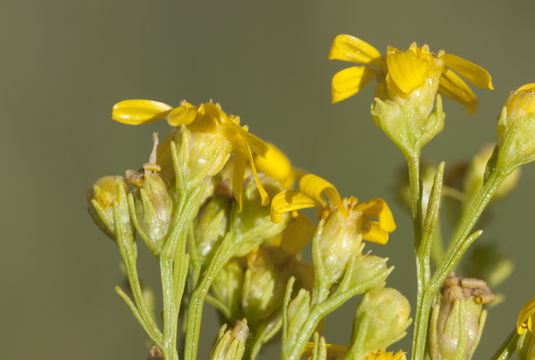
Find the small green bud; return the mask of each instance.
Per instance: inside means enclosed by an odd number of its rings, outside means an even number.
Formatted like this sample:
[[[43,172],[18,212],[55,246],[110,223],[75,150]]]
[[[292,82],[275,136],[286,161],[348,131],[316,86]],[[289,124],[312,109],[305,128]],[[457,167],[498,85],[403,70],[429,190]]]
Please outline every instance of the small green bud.
[[[212,285],[212,292],[217,299],[223,304],[228,311],[228,314],[223,314],[227,319],[231,323],[242,317],[241,305],[242,289],[244,276],[244,272],[239,263],[235,260],[231,260],[226,264],[217,275]]]
[[[397,290],[390,288],[376,288],[367,292],[357,310],[354,322],[354,329],[359,329],[360,325],[362,321],[367,321],[367,326],[362,327],[367,330],[363,344],[362,353],[368,353],[386,348],[406,335],[406,330],[411,323],[410,314],[410,305],[407,299]],[[353,338],[357,335],[353,333]]]
[[[220,172],[229,159],[232,148],[230,143],[225,135],[223,127],[214,124],[210,124],[207,120],[205,125],[202,121],[195,127],[182,125],[168,136],[158,148],[158,163],[162,168],[162,176],[169,184],[175,176],[175,171],[174,166],[177,166],[178,182],[181,187],[190,189],[196,187],[206,179],[215,175]],[[174,163],[173,156],[173,150],[174,148],[176,159],[176,163]],[[174,142],[174,146],[170,145]]]
[[[118,226],[124,227],[131,232],[130,212],[128,208],[127,195],[129,188],[124,178],[120,176],[107,176],[99,179],[88,192],[89,212],[95,222],[101,229],[105,233],[113,239],[116,239],[116,235],[118,230]]]
[[[240,321],[238,319],[233,329],[229,329],[225,323],[221,328],[218,337],[213,346],[209,359],[212,360],[238,360],[242,359],[245,349],[247,338],[249,334],[249,329],[246,320]]]
[[[229,200],[221,196],[216,196],[209,200],[201,209],[196,221],[195,232],[195,244],[197,255],[201,264],[205,264],[212,256],[216,244],[220,242],[227,230],[228,226],[228,222]]]
[[[287,345],[291,348],[297,339],[297,337],[310,314],[311,306],[311,302],[310,293],[304,289],[300,289],[296,297],[289,303],[287,311],[288,324],[287,335]]]
[[[362,291],[358,294],[364,293],[374,288],[384,287],[387,278],[394,268],[392,267],[388,268],[387,265],[388,258],[383,258],[372,255],[359,255],[352,262],[348,263],[348,268],[345,276],[350,276],[347,283],[348,287],[353,288],[358,286],[362,287]]]
[[[465,273],[477,278],[485,280],[491,287],[497,286],[510,276],[514,269],[514,263],[508,258],[503,249],[496,244],[488,244],[484,245],[480,244],[476,244],[471,251],[465,263],[464,269]]]
[[[234,206],[233,213],[231,216],[232,221],[231,226],[231,231],[236,235],[236,242],[240,244],[234,255],[238,257],[247,255],[255,248],[264,242],[280,234],[286,227],[289,220],[287,215],[282,222],[274,223],[271,221],[270,210],[270,206],[262,206],[260,196],[258,192],[253,177],[246,178],[244,189],[243,208],[241,212],[238,211],[238,206]],[[275,194],[281,191],[280,184],[263,176],[261,179],[266,190],[271,197]]]
[[[326,218],[321,220],[323,224],[319,238],[318,243],[319,252],[327,287],[329,287],[341,278],[351,258],[360,254],[363,246],[362,241],[362,234],[358,220],[361,215],[361,212],[350,210],[355,199],[344,199],[345,202],[337,209],[329,213]]]
[[[136,229],[150,250],[157,256],[163,246],[164,239],[168,232],[170,224],[173,207],[173,201],[169,193],[166,185],[159,174],[153,172],[145,171],[140,181],[141,186],[135,189],[130,196],[130,208]]]
[[[535,360],[535,335],[529,331],[525,331],[518,340],[517,345],[517,349],[518,360]]]
[[[246,317],[253,327],[258,322],[271,316],[275,311],[280,309],[282,303],[287,282],[290,277],[289,258],[280,248],[274,247],[262,247],[248,255],[247,260],[248,264],[248,268],[245,273],[242,297],[242,308]]]
[[[510,172],[521,165],[535,160],[535,84],[526,84],[510,94],[504,105],[503,110],[498,119],[497,128],[498,149],[497,160],[497,167],[506,173]]]
[[[440,304],[435,305],[432,311],[429,341],[429,347],[432,360],[442,360],[454,358],[468,360],[472,358],[480,339],[486,317],[486,311],[482,309],[482,304],[492,302],[494,297],[484,281],[471,278],[458,278],[450,275],[445,281],[441,291],[442,297]]]
[[[442,101],[440,96],[436,96],[436,102],[435,111],[431,113],[435,101],[436,89],[436,84],[428,82],[419,91],[415,91],[405,99],[398,97],[383,100],[376,98],[376,104],[372,106],[371,113],[376,125],[385,132],[388,137],[399,147],[406,157],[412,157],[419,153],[421,148],[443,129],[445,115],[442,110]]]

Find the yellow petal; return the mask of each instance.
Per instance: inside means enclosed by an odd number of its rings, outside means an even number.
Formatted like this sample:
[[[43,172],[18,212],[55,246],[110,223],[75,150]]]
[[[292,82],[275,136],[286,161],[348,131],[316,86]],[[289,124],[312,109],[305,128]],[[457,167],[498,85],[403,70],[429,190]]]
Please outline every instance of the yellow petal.
[[[256,155],[254,160],[257,170],[265,175],[278,181],[283,187],[287,188],[292,186],[294,179],[293,170],[290,161],[286,155],[274,145],[270,143],[267,143],[268,149],[264,156]]]
[[[172,110],[166,117],[167,121],[168,121],[169,125],[177,127],[181,125],[189,125],[194,121],[197,116],[198,112],[197,107],[190,104],[184,101],[183,101],[180,106]]]
[[[324,192],[327,197],[335,206],[339,206],[341,202],[339,193],[335,187],[330,183],[324,179],[320,177],[313,174],[306,174],[300,179],[299,186],[300,190],[305,194],[319,203],[325,206],[326,202],[324,198],[323,199],[322,193]]]
[[[367,225],[367,229],[363,232],[363,240],[383,245],[388,242],[389,234],[378,222],[374,221],[368,221]]]
[[[381,55],[379,51],[369,44],[353,36],[344,34],[341,34],[336,36],[332,44],[328,58],[332,60],[333,59],[349,61],[364,64],[369,64],[378,62],[381,58]]]
[[[246,163],[246,159],[245,155],[241,152],[235,152],[234,155],[233,166],[232,185],[234,196],[238,204],[238,212],[241,212],[243,208],[243,185]]]
[[[150,100],[138,99],[133,99],[129,100],[125,100],[117,103],[113,106],[112,115],[112,119],[119,122],[132,125],[138,125],[153,122],[164,118],[172,109],[172,107],[164,103]]]
[[[468,81],[476,86],[483,88],[489,89],[493,90],[493,87],[491,79],[491,75],[483,68],[478,65],[453,54],[445,54],[440,57],[445,63],[446,67],[450,68],[463,77]]]
[[[460,103],[465,107],[468,112],[472,114],[476,112],[478,104],[478,99],[466,83],[456,74],[452,70],[446,69],[445,70],[440,78],[439,91],[446,96]]]
[[[283,232],[280,247],[288,254],[297,254],[301,252],[311,240],[314,234],[316,227],[313,221],[309,219],[306,215],[298,213],[297,217],[293,220]]]
[[[395,231],[396,227],[392,214],[387,204],[383,199],[379,198],[375,198],[364,202],[357,205],[356,210],[363,212],[366,216],[375,218],[383,229],[388,232]]]
[[[532,297],[523,307],[520,312],[517,321],[517,330],[518,334],[522,334],[525,331],[526,327],[535,335],[535,297]]]
[[[366,66],[354,66],[341,70],[335,74],[332,80],[332,87],[331,91],[332,99],[332,103],[335,103],[345,99],[355,94],[367,85],[376,76],[376,71]]]
[[[315,207],[322,204],[298,190],[288,190],[278,194],[272,199],[271,204],[271,218],[274,223],[279,223],[282,219],[282,214],[285,213],[307,208]]]
[[[417,88],[423,85],[428,75],[428,63],[423,57],[419,57],[415,52],[410,50],[406,51],[401,51],[391,48],[388,52],[386,59],[388,70],[387,81],[387,85],[391,91],[402,97],[406,97]]]
[[[243,148],[246,152],[253,175],[255,180],[256,185],[260,195],[261,201],[261,205],[264,206],[268,205],[270,200],[268,195],[261,182],[260,181],[254,162],[253,156],[251,150],[251,149],[248,144],[244,144]]]

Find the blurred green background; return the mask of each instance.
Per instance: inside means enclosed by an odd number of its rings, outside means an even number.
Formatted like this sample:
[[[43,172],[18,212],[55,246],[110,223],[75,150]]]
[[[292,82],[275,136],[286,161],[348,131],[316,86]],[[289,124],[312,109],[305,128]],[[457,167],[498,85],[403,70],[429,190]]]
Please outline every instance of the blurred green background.
[[[165,123],[133,128],[110,121],[112,104],[126,98],[151,98],[177,105],[182,98],[195,104],[212,99],[221,103],[227,112],[238,114],[255,134],[275,143],[290,156],[294,164],[331,180],[344,195],[354,194],[361,199],[382,196],[391,204],[398,226],[387,247],[373,247],[376,253],[388,257],[396,269],[388,281],[414,301],[415,288],[411,223],[407,213],[396,203],[393,190],[403,161],[399,151],[373,123],[368,113],[374,86],[339,104],[330,105],[330,81],[333,73],[347,65],[326,60],[332,39],[341,32],[360,37],[383,51],[388,44],[405,49],[413,41],[462,56],[490,70],[496,91],[475,90],[480,100],[480,112],[471,117],[457,103],[445,102],[446,128],[425,150],[424,157],[433,161],[446,160],[447,164],[470,157],[482,144],[494,141],[494,122],[508,91],[535,79],[533,32],[534,2],[493,0],[459,1],[141,1],[3,0],[0,5],[1,81],[0,109],[2,126],[0,147],[3,166],[0,256],[1,357],[7,359],[145,359],[146,351],[143,333],[112,288],[122,280],[116,246],[95,227],[86,212],[86,192],[93,181],[106,174],[122,174],[126,168],[138,168],[150,151],[152,130],[167,131]],[[508,293],[507,302],[491,310],[477,359],[487,358],[512,328],[521,305],[535,293],[533,262],[535,243],[530,226],[535,219],[535,166],[527,166],[515,191],[496,208],[481,242],[501,242],[517,265],[512,278],[497,290]],[[325,334],[330,343],[346,343],[356,300],[329,318]],[[157,284],[158,276],[155,262],[144,251],[141,261],[150,263],[142,271],[144,278]],[[213,321],[203,329],[201,358],[205,357],[216,328]],[[395,346],[410,350],[407,339]],[[272,348],[266,358],[277,358]],[[211,308],[206,319],[215,319]]]

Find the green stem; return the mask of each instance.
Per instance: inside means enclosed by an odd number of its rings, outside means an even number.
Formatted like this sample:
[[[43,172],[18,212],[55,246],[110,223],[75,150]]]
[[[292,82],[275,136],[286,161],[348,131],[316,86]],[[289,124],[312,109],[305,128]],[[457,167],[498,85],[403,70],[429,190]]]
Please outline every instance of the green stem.
[[[177,209],[173,218],[171,231],[166,240],[165,245],[160,255],[160,265],[162,286],[163,302],[163,335],[162,350],[165,360],[178,360],[178,353],[176,347],[178,328],[178,324],[179,308],[183,292],[185,275],[182,274],[184,267],[184,262],[188,261],[186,254],[186,237],[188,227],[199,210],[200,204],[200,200],[204,191],[204,187],[202,186],[189,192],[182,193],[179,197]]]
[[[422,295],[421,300],[417,305],[417,310],[414,330],[412,356],[411,360],[424,360],[424,355],[429,313],[433,299],[446,277],[452,272],[470,245],[474,241],[481,235],[481,231],[468,236],[474,226],[487,205],[505,178],[505,174],[499,171],[494,171],[485,183],[478,194],[467,208],[468,209],[463,215],[456,232],[437,271],[434,273]]]
[[[195,360],[197,356],[197,352],[199,339],[203,308],[206,297],[211,286],[217,275],[221,269],[233,255],[233,250],[234,236],[232,232],[228,232],[225,236],[215,253],[207,269],[203,274],[199,284],[194,290],[190,299],[187,313],[186,328],[186,336],[184,354],[184,360]]]
[[[519,336],[515,328],[507,338],[493,356],[491,360],[506,360],[510,359],[516,350],[516,347]]]

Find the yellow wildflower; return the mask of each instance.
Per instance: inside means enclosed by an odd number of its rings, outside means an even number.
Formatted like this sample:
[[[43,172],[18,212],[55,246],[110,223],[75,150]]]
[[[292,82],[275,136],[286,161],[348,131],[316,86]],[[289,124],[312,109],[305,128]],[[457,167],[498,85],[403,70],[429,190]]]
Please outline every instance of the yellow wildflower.
[[[176,127],[185,126],[194,136],[190,142],[188,151],[193,158],[184,171],[193,172],[197,166],[204,171],[199,171],[204,177],[213,176],[220,171],[228,160],[229,154],[234,154],[232,184],[235,197],[241,209],[243,200],[243,183],[247,162],[248,162],[252,171],[263,205],[268,205],[269,197],[258,177],[253,155],[265,156],[269,149],[268,145],[259,138],[248,132],[248,126],[240,126],[239,116],[227,115],[218,103],[209,102],[196,106],[184,101],[176,108],[157,101],[133,99],[121,101],[113,106],[112,119],[126,124],[135,125],[150,123],[165,118],[170,125]],[[171,141],[176,141],[174,132],[159,147],[158,160],[160,164],[170,164],[172,157],[169,151]],[[172,166],[162,166],[162,177],[172,177]]]
[[[520,312],[517,321],[517,331],[519,335],[523,333],[526,328],[532,333],[535,334],[535,297],[532,297],[523,307]]]
[[[320,218],[325,218],[335,213],[353,221],[362,233],[363,239],[369,241],[381,244],[385,244],[388,240],[388,234],[396,229],[391,211],[386,203],[383,199],[377,198],[360,203],[357,198],[353,197],[341,199],[338,190],[331,184],[325,180],[313,174],[306,174],[301,179],[299,183],[299,190],[289,190],[279,193],[273,198],[271,206],[271,214],[273,222],[279,222],[282,218],[282,213],[291,212],[302,209],[314,207],[318,207],[322,210],[320,213]],[[323,192],[327,196],[328,200],[323,197]],[[374,217],[378,221],[372,220]]]
[[[332,103],[346,99],[359,91],[375,78],[378,82],[376,96],[382,99],[393,96],[407,98],[412,92],[429,83],[434,89],[460,103],[471,113],[475,112],[477,108],[477,99],[471,89],[456,73],[462,76],[471,83],[482,88],[493,89],[490,74],[483,68],[471,62],[452,54],[446,54],[441,50],[436,54],[430,52],[427,45],[419,47],[414,43],[405,51],[388,46],[386,55],[382,56],[379,51],[369,44],[351,35],[340,34],[334,40],[329,55],[329,59],[343,60],[363,64],[363,66],[355,66],[342,70],[335,74],[332,81]]]
[[[405,352],[399,351],[395,354],[392,352],[387,352],[383,350],[380,350],[367,354],[364,360],[406,360]],[[332,344],[326,344],[327,354],[327,360],[335,360],[343,358],[347,351],[347,347],[342,345]],[[306,345],[303,353],[303,357],[311,356],[314,346],[314,342],[308,342]]]
[[[404,352],[400,351],[394,354],[393,352],[386,352],[383,350],[379,350],[379,351],[368,354],[365,358],[365,360],[406,360],[406,357]]]
[[[333,360],[342,359],[347,351],[347,347],[342,345],[332,344],[326,344],[327,356],[327,360]],[[304,349],[302,356],[310,360],[314,350],[315,344],[312,342],[307,342]]]

